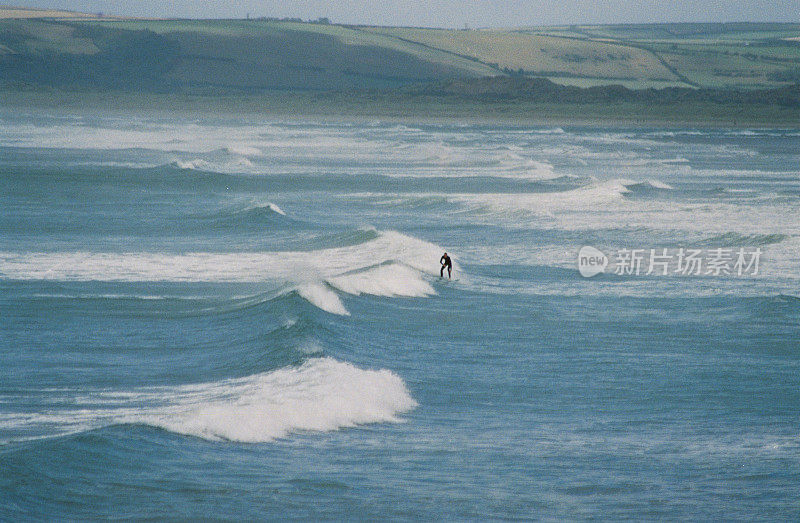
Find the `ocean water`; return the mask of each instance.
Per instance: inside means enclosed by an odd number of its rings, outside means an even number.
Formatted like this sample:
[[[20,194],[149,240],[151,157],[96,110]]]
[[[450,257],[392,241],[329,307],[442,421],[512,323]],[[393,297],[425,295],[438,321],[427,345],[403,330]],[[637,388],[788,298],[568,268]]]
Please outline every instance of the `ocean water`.
[[[800,510],[800,133],[792,130],[564,128],[444,123],[350,122],[161,114],[29,113],[7,109],[0,114],[0,519],[196,518],[251,519],[579,519],[798,520]],[[716,248],[760,253],[758,271],[684,274],[672,264],[666,274],[611,270],[588,279],[578,273],[578,250],[591,245],[611,258],[622,249],[700,249],[707,258]],[[455,261],[454,280],[439,279],[439,258],[446,249]]]

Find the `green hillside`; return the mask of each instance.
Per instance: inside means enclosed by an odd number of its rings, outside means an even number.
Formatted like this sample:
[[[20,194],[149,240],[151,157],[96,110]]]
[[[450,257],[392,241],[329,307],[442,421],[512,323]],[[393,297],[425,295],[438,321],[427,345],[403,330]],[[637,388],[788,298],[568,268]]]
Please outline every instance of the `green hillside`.
[[[217,92],[264,90],[339,90],[388,87],[451,78],[474,77],[496,74],[492,68],[478,62],[416,44],[334,25],[257,21],[130,21],[0,20],[0,77],[6,85],[39,85],[74,88],[177,90]]]
[[[633,88],[687,87],[733,89],[769,89],[800,82],[800,24],[675,24],[523,28],[511,30],[456,30],[349,26],[269,20],[147,20],[95,18],[44,12],[37,19],[33,10],[18,18],[9,9],[10,17],[0,18],[0,84],[7,89],[55,88],[59,89],[173,92],[212,94],[270,91],[344,91],[391,88],[408,85],[492,76],[541,77],[562,84],[584,87],[615,84]]]

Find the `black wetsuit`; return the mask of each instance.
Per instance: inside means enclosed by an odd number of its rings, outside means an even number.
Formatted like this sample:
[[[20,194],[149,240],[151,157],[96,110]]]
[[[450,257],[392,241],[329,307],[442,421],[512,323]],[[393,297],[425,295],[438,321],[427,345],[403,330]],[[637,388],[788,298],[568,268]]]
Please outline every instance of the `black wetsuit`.
[[[441,257],[440,262],[441,264],[440,277],[443,277],[445,266],[448,271],[448,278],[451,278],[452,267],[452,263],[450,258],[446,253]]]

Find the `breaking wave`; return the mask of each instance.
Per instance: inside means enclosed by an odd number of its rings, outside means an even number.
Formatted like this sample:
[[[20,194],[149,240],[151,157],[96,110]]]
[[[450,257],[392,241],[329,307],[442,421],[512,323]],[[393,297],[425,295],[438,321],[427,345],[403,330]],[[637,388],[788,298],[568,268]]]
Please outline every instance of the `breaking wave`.
[[[304,298],[321,309],[336,314],[349,314],[333,289],[354,295],[367,294],[391,297],[395,296],[422,297],[436,293],[424,277],[437,275],[439,257],[443,249],[437,245],[392,231],[367,233],[360,233],[365,241],[353,245],[308,251],[222,253],[200,252],[187,254],[67,252],[45,253],[0,253],[0,278],[18,280],[145,282],[249,282],[272,285],[275,290],[286,289],[295,290]]]
[[[366,370],[325,356],[307,359],[301,366],[292,366],[240,378],[190,385],[145,388],[126,391],[109,391],[83,392],[64,401],[77,405],[75,409],[37,413],[3,413],[0,419],[5,430],[21,433],[44,433],[43,437],[71,434],[121,424],[145,424],[178,433],[216,441],[267,442],[298,432],[317,431],[331,431],[363,424],[401,421],[399,415],[413,409],[417,405],[400,377],[388,370]]]

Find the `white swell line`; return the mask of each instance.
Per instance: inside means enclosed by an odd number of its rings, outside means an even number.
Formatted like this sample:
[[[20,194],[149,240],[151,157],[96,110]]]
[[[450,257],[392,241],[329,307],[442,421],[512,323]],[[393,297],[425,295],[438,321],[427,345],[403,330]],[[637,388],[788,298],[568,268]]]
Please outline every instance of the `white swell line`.
[[[379,237],[359,245],[306,252],[194,253],[187,254],[74,252],[30,253],[0,252],[0,274],[4,279],[79,281],[111,281],[244,282],[278,281],[298,283],[323,280],[357,270],[365,269],[386,262],[396,261],[422,272],[434,275],[438,267],[438,260],[443,250],[436,245],[395,232],[382,232]]]
[[[301,297],[320,309],[333,314],[350,315],[335,290],[354,295],[368,294],[389,297],[425,297],[435,294],[433,287],[424,279],[423,274],[435,275],[443,248],[421,240],[390,231],[360,245],[307,252],[237,253],[196,253],[180,255],[149,253],[134,253],[128,254],[77,252],[63,253],[0,253],[0,277],[8,279],[74,281],[124,281],[129,282],[162,281],[189,282],[271,282],[278,288],[293,290]],[[454,262],[455,271],[460,269]]]

